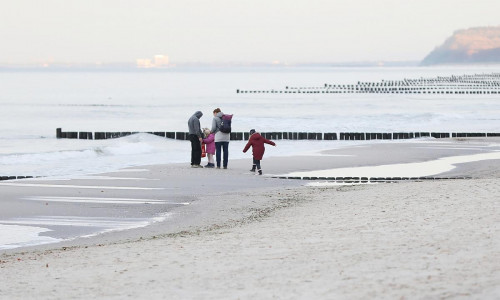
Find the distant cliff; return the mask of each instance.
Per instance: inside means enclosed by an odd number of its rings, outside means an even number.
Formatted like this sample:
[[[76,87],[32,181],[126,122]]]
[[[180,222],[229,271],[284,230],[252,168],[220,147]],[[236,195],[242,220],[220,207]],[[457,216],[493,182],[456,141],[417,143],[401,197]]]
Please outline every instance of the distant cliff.
[[[440,46],[427,55],[421,63],[423,65],[448,64],[490,63],[500,63],[500,26],[496,27],[480,27],[461,30],[457,31]]]

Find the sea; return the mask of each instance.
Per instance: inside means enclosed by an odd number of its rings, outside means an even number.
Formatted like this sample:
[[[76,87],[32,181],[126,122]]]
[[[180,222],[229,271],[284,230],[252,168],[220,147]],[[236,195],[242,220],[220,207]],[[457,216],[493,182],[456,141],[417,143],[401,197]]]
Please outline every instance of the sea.
[[[154,164],[190,162],[189,150],[187,142],[167,139],[145,133],[110,140],[73,140],[56,138],[56,127],[66,131],[118,131],[122,132],[187,131],[187,119],[198,110],[205,114],[200,120],[202,127],[211,127],[212,111],[216,108],[233,115],[233,131],[246,132],[252,129],[263,132],[478,132],[500,132],[500,95],[373,94],[240,94],[236,90],[279,90],[288,87],[322,87],[326,84],[355,84],[360,81],[372,82],[500,72],[500,66],[491,66],[395,67],[294,67],[216,68],[174,68],[158,70],[137,70],[121,71],[99,70],[0,70],[0,176],[70,177],[114,171],[122,168]],[[291,155],[314,150],[331,148],[343,141],[326,141],[312,145],[306,142],[286,141],[270,155]],[[33,235],[32,228],[24,226],[17,233]],[[0,220],[0,232],[6,232],[13,229]],[[240,151],[233,151],[232,158],[244,157]],[[39,243],[46,242],[40,236]]]

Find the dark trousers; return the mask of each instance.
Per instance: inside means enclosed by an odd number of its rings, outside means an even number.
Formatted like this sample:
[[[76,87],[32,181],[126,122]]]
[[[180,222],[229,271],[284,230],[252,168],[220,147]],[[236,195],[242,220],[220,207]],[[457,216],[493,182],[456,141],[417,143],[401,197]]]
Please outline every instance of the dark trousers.
[[[189,139],[191,143],[191,165],[200,165],[201,161],[201,154],[202,152],[201,148],[201,144],[197,135],[191,134],[190,133],[189,138]]]
[[[261,170],[259,169],[261,169],[260,160],[258,160],[254,158],[253,161],[254,168],[256,165],[257,169]]]
[[[228,158],[229,154],[228,150],[229,142],[215,142],[216,150],[216,159],[217,167],[220,167],[221,165],[221,150],[224,152],[223,157],[223,167],[227,167],[228,163]]]

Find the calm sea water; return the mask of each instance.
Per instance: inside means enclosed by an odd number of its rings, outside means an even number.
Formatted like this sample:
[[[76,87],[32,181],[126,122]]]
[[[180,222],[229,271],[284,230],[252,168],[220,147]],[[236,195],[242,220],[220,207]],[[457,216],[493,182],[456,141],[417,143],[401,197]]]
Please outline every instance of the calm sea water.
[[[414,68],[299,68],[172,70],[157,72],[0,72],[0,174],[68,175],[73,172],[86,173],[86,160],[106,156],[115,162],[101,170],[124,166],[151,163],[143,157],[169,152],[159,162],[182,161],[188,159],[177,155],[177,144],[144,136],[110,141],[72,141],[55,139],[55,131],[59,126],[65,131],[187,131],[186,121],[198,109],[206,114],[201,120],[202,126],[210,127],[213,108],[220,107],[224,112],[234,114],[233,126],[235,131],[247,131],[252,128],[262,131],[306,131],[329,132],[352,131],[380,132],[403,131],[500,131],[500,101],[497,95],[438,95],[386,94],[262,94],[236,94],[236,89],[280,89],[286,86],[322,86],[326,84],[349,84],[362,81],[399,80],[406,78],[415,78],[498,72],[498,67],[456,67]],[[49,174],[42,174],[47,164],[52,164]],[[75,157],[82,163],[74,166]],[[89,172],[101,171],[93,166]]]

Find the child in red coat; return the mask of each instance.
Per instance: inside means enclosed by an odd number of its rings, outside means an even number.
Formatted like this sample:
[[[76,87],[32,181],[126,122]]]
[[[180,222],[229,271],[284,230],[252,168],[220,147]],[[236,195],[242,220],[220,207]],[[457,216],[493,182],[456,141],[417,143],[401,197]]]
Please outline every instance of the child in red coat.
[[[255,172],[257,167],[258,175],[262,175],[262,172],[260,162],[262,160],[265,150],[264,142],[273,146],[277,146],[274,142],[264,138],[259,133],[255,132],[255,129],[250,129],[250,137],[248,142],[243,150],[244,154],[252,145],[253,159],[253,164],[251,172]]]

